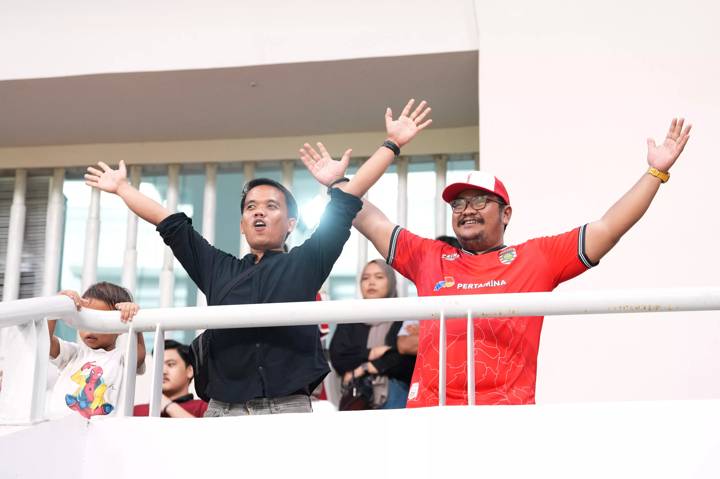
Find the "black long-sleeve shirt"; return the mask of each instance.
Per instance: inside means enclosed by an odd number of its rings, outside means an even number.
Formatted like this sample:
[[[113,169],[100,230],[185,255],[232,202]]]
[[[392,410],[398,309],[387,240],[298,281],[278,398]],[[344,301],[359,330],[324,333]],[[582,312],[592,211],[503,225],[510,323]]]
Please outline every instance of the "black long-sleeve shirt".
[[[200,290],[206,295],[209,305],[228,305],[285,302],[313,301],[332,268],[349,236],[352,221],[362,206],[361,199],[334,188],[323,217],[315,232],[301,245],[287,253],[267,251],[256,265],[254,254],[248,254],[241,259],[221,251],[211,245],[192,228],[191,220],[183,213],[172,214],[157,225],[157,230]],[[329,371],[322,349],[317,326],[276,327],[209,330],[208,382],[207,393],[210,398],[231,403],[240,403],[254,398],[287,396],[301,391],[310,391],[318,385]],[[230,283],[252,268],[262,268],[232,287],[228,294],[218,297]]]
[[[353,323],[338,325],[330,345],[330,359],[333,366],[341,375],[356,368],[362,364],[368,361],[370,351],[367,347],[367,342],[370,326],[366,324]],[[385,345],[392,347],[381,357],[369,362],[378,370],[378,374],[394,378],[409,384],[413,373],[416,356],[412,355],[405,355],[398,352],[396,344],[397,335],[402,326],[402,322],[394,322],[385,338]]]

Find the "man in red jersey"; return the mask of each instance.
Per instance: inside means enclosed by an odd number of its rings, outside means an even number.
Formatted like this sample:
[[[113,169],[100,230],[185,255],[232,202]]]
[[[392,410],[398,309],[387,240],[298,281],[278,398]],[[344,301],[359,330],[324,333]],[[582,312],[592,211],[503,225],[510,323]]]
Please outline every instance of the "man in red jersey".
[[[419,296],[553,291],[557,285],[580,274],[595,265],[645,213],[662,183],[669,178],[668,171],[681,153],[689,137],[690,126],[683,128],[683,119],[673,120],[662,146],[648,138],[648,169],[633,187],[598,220],[556,236],[537,238],[518,245],[504,245],[503,236],[512,214],[509,195],[502,182],[486,172],[470,172],[465,181],[449,185],[443,192],[443,199],[451,205],[453,229],[462,247],[456,248],[439,241],[421,238],[392,223],[373,205],[367,202],[352,224],[367,237],[394,268],[415,283]],[[477,404],[534,404],[538,347],[543,317],[515,317],[511,318],[479,318],[474,321],[475,388]],[[438,405],[439,321],[421,321],[417,360],[408,398],[408,408]],[[449,319],[447,323],[447,362],[446,405],[467,405],[466,319]],[[334,166],[325,159],[328,168]]]

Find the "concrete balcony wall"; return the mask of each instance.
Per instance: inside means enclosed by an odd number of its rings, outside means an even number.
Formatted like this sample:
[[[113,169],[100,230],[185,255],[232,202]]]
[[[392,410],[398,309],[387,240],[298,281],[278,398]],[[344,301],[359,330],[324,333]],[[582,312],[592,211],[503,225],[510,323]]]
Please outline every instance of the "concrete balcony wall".
[[[478,49],[473,0],[385,2],[378,0],[360,2],[312,1],[240,2],[228,0],[215,0],[199,3],[184,1],[159,0],[151,3],[138,0],[98,3],[85,0],[63,4],[45,0],[30,3],[19,0],[4,1],[0,18],[0,48],[3,60],[0,64],[0,80],[56,77],[104,73],[204,69],[389,56],[398,56]]]
[[[648,213],[603,260],[601,265],[560,288],[577,289],[717,285],[720,261],[714,251],[720,229],[716,180],[720,119],[720,63],[718,53],[720,34],[716,24],[720,9],[716,2],[625,1],[581,2],[523,0],[512,4],[478,1],[481,167],[502,177],[508,189],[515,210],[505,238],[508,244],[543,235],[557,234],[601,217],[604,212],[645,173],[647,136],[663,141],[672,116],[685,116],[694,126],[691,138],[668,183],[662,186]],[[550,318],[546,322],[541,343],[537,401],[598,400],[720,397],[720,316],[716,313],[674,314],[620,317]]]

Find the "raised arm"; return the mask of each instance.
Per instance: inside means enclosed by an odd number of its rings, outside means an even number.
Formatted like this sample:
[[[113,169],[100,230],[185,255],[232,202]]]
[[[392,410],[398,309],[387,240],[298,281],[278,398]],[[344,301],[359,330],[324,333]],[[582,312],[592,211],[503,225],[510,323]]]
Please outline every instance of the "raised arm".
[[[391,108],[387,108],[385,114],[386,131],[387,135],[386,140],[401,148],[411,141],[418,133],[432,123],[431,119],[426,119],[432,109],[427,106],[427,102],[423,101],[413,111],[414,102],[412,98],[406,105],[401,114],[397,119],[393,121]],[[347,150],[339,161],[334,161],[322,143],[317,143],[320,153],[315,150],[310,144],[306,143],[299,151],[301,159],[313,176],[321,183],[327,186],[336,180],[343,177],[349,162],[351,150]],[[382,145],[360,168],[349,182],[336,185],[346,192],[361,198],[384,173],[395,157],[394,151],[388,147]]]
[[[383,258],[388,258],[390,240],[393,232],[396,225],[389,220],[377,207],[367,200],[363,198],[363,207],[354,220],[353,225],[358,231],[371,241]]]
[[[626,193],[605,213],[601,219],[589,224],[586,231],[585,250],[587,257],[593,262],[598,262],[645,213],[649,207],[662,182],[659,176],[664,176],[671,168],[683,150],[689,138],[691,124],[683,128],[684,119],[672,119],[669,130],[663,143],[658,146],[652,138],[647,139],[648,151],[647,161],[651,169],[639,179],[635,185]]]
[[[88,167],[85,176],[85,181],[87,185],[94,187],[106,192],[116,194],[121,197],[131,211],[146,221],[156,226],[164,219],[170,216],[171,212],[167,209],[155,201],[140,192],[129,183],[127,179],[127,170],[124,161],[120,161],[118,169],[114,170],[103,162],[98,162],[99,169],[92,166]]]

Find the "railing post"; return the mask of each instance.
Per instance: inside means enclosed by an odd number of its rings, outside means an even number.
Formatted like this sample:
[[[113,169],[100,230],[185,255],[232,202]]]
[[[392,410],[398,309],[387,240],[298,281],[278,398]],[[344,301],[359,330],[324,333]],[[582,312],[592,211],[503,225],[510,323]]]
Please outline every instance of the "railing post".
[[[135,388],[137,369],[137,335],[131,322],[128,333],[128,339],[126,347],[125,362],[123,374],[122,389],[122,395],[118,416],[123,417],[129,417],[133,415],[134,400],[135,394]]]
[[[473,406],[476,400],[475,395],[475,380],[474,347],[474,324],[471,310],[468,310],[467,315],[467,330],[466,334],[467,348],[467,383],[468,405]]]
[[[48,333],[48,325],[46,319],[36,320],[32,325],[34,330],[36,343],[34,363],[34,372],[32,398],[30,410],[30,421],[34,423],[45,419],[45,411],[47,391],[47,372],[49,359],[50,341]]]
[[[445,311],[440,311],[439,328],[439,343],[438,347],[439,351],[439,369],[438,378],[439,382],[438,391],[438,405],[443,407],[446,403],[446,364],[447,360],[446,341],[446,324]]]
[[[15,300],[19,298],[20,289],[22,249],[24,240],[24,236],[26,212],[26,207],[27,171],[24,169],[17,169],[15,175],[15,180],[13,198],[11,206],[8,230],[6,258],[4,275],[3,294],[3,301]]]
[[[155,417],[159,417],[161,413],[162,383],[164,363],[164,330],[159,324],[155,331],[155,336],[153,350],[153,375],[152,379],[149,409],[149,416]]]

